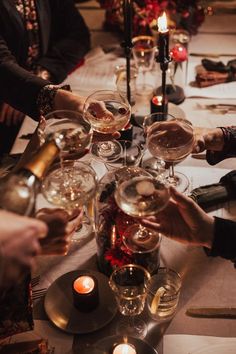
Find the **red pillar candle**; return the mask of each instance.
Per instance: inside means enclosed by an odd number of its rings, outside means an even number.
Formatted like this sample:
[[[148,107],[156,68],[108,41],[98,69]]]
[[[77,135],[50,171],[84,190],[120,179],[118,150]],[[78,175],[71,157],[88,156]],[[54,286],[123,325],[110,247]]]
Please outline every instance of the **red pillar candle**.
[[[76,308],[82,312],[88,312],[93,310],[97,307],[99,302],[98,285],[97,279],[94,276],[90,275],[81,275],[73,281],[72,288],[74,304]]]

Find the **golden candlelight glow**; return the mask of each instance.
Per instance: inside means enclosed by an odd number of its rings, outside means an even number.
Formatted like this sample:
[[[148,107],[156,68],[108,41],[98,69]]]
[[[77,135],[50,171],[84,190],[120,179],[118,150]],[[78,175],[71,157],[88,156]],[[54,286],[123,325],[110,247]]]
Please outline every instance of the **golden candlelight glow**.
[[[113,354],[137,354],[136,350],[135,350],[134,346],[127,343],[128,344],[121,344],[117,345],[113,351]]]
[[[167,19],[166,14],[167,13],[163,12],[162,16],[160,16],[157,20],[158,27],[158,31],[162,33],[168,32],[167,23]]]

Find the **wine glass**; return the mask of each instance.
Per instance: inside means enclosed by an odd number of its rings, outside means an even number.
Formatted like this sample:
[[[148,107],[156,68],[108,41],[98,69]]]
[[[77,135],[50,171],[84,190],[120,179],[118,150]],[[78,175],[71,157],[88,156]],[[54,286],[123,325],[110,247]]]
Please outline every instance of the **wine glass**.
[[[179,162],[187,157],[191,153],[194,143],[194,132],[190,122],[184,119],[178,118],[168,115],[167,118],[168,120],[164,122],[156,122],[148,129],[147,136],[147,145],[148,149],[152,155],[161,158],[166,162],[170,163],[169,174],[167,178],[168,183],[176,187],[180,192],[184,192],[188,189],[189,185],[189,181],[187,177],[183,174],[179,172],[175,173],[174,168],[174,163]]]
[[[69,214],[73,215],[74,210],[82,208],[87,205],[89,205],[95,196],[97,185],[97,179],[94,170],[87,164],[83,162],[75,160],[65,160],[62,165],[60,164],[55,164],[43,180],[41,189],[43,195],[49,203],[53,204],[54,206],[64,208]],[[79,241],[80,239],[79,234],[75,233],[71,241]]]
[[[118,183],[114,195],[117,204],[124,213],[136,218],[141,218],[157,214],[159,212],[166,207],[169,200],[169,191],[161,176],[155,178],[151,176],[143,175],[126,180],[121,179]],[[138,223],[135,223],[127,228],[123,236],[123,242],[128,249],[135,253],[147,253],[159,247],[160,243],[161,235],[157,232],[143,226]]]
[[[89,96],[87,98],[84,105],[84,118],[91,124],[93,131],[106,135],[107,134],[112,134],[124,128],[128,124],[131,113],[131,108],[126,98],[122,96],[119,92],[110,90],[101,90],[95,92]],[[99,141],[92,144],[91,149],[91,153],[106,163],[113,161],[120,157],[122,153],[122,146],[117,140],[108,140],[106,141]]]
[[[158,175],[164,172],[165,166],[165,162],[158,156],[154,156],[150,159],[151,158],[145,159],[143,159],[142,166],[144,168],[151,172],[150,173]],[[145,116],[143,122],[143,127],[145,139],[147,137],[147,133],[149,129],[149,127],[153,125],[156,122],[161,121],[165,121],[167,118],[167,113],[157,112]],[[146,148],[147,150],[147,145]]]
[[[77,159],[83,156],[89,149],[91,143],[92,137],[92,131],[90,123],[85,120],[81,114],[75,111],[65,110],[58,110],[50,113],[45,116],[45,122],[42,123],[39,128],[40,136],[40,142],[43,143],[50,135],[59,134],[65,134],[65,146],[62,150],[60,154],[61,159]]]
[[[134,145],[131,141],[125,140],[120,140],[119,143],[120,143],[122,147],[122,151],[121,156],[117,159],[113,161],[106,164],[106,169],[107,167],[108,171],[116,169],[125,166],[130,167],[135,166],[139,166],[140,163],[143,155],[143,151],[140,145]]]
[[[141,320],[134,319],[134,316],[141,314],[143,310],[145,305],[145,301],[147,294],[148,284],[150,279],[150,275],[148,271],[141,266],[132,264],[127,264],[116,269],[111,275],[109,280],[109,284],[114,293],[118,306],[119,310],[121,314],[128,317],[128,319],[132,318],[132,321],[122,321],[118,323],[117,330],[119,334],[126,335],[131,335],[135,337],[139,337],[143,338],[145,335],[147,330],[145,322]]]
[[[133,38],[132,41],[133,46],[132,50],[134,61],[135,64],[137,68],[142,75],[142,83],[141,85],[137,87],[137,91],[141,94],[145,94],[150,90],[150,86],[146,82],[146,73],[152,69],[154,62],[154,61],[156,50],[155,40],[154,37],[145,35],[141,35]]]

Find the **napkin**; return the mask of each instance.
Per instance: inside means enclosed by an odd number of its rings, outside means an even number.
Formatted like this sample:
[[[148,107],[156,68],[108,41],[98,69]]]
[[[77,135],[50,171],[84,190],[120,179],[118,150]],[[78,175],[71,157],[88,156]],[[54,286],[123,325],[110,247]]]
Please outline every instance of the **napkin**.
[[[196,71],[197,72],[196,77],[196,81],[199,87],[206,87],[218,84],[229,82],[236,81],[236,59],[228,61],[226,65],[221,61],[214,61],[207,59],[202,59],[201,63],[203,64],[199,66],[197,66]]]
[[[231,354],[235,353],[236,343],[236,338],[226,338],[220,337],[208,336],[186,335],[179,334],[175,335],[164,335],[164,343],[163,345],[164,349],[163,354],[223,354]]]

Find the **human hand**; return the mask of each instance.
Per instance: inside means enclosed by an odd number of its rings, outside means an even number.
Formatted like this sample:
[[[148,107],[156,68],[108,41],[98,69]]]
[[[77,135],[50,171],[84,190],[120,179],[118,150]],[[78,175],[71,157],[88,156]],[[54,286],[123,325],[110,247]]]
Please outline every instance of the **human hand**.
[[[25,114],[17,110],[6,103],[2,103],[0,113],[0,122],[6,124],[6,126],[11,126],[16,125],[21,122],[22,122],[25,116]]]
[[[36,213],[36,217],[46,223],[48,227],[48,232],[45,238],[41,240],[42,252],[43,255],[66,255],[67,253],[71,237],[78,227],[81,221],[83,214],[80,210],[76,210],[70,215],[63,209],[58,208],[56,209],[42,208]]]
[[[205,150],[220,151],[223,149],[224,143],[224,138],[222,130],[220,128],[216,128],[212,129],[213,128],[194,127],[195,141],[192,152],[195,153],[199,153],[204,151]]]
[[[214,218],[205,213],[193,200],[178,192],[172,187],[170,187],[170,192],[171,198],[166,208],[155,216],[150,217],[146,219],[142,219],[142,223],[143,225],[163,234],[168,237],[182,243],[206,247],[211,248],[213,238],[214,226]]]
[[[2,275],[1,285],[8,287],[21,279],[21,277],[35,265],[35,256],[40,253],[41,249],[39,242],[47,233],[47,225],[41,221],[2,210],[0,212],[0,249],[1,253],[0,272]]]

